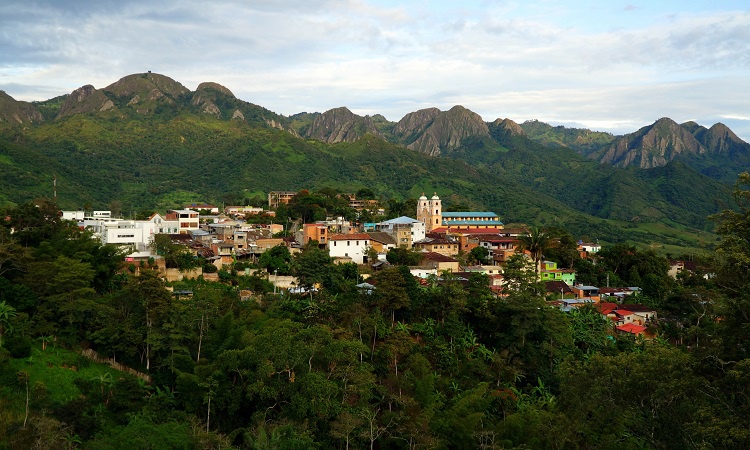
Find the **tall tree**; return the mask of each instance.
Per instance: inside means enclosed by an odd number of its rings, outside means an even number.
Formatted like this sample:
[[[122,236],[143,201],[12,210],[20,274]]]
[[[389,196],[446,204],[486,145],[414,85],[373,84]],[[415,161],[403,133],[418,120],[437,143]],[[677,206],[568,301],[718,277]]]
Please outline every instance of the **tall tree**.
[[[540,262],[543,258],[546,251],[555,244],[555,242],[551,235],[545,230],[538,227],[532,227],[527,233],[522,235],[518,238],[520,250],[529,252],[530,255],[535,264],[535,273],[538,276]]]
[[[4,301],[0,303],[0,347],[2,347],[2,340],[5,333],[13,330],[12,324],[12,320],[16,315],[16,309],[9,305]]]

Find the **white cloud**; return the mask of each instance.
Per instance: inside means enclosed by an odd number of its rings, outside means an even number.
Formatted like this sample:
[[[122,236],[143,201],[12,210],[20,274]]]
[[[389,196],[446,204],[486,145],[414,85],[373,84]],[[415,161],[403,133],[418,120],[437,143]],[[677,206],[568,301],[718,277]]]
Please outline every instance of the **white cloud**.
[[[460,6],[445,1],[379,2],[360,0],[226,1],[205,3],[194,0],[156,2],[148,1],[59,1],[47,0],[0,6],[0,88],[19,99],[43,99],[68,92],[86,83],[101,88],[128,74],[149,70],[171,76],[193,90],[201,81],[215,81],[227,86],[239,97],[283,114],[323,110],[344,105],[358,113],[381,113],[393,121],[416,109],[432,106],[447,109],[459,103],[481,114],[487,121],[506,116],[520,121],[535,118],[623,132],[632,131],[663,116],[695,118],[699,121],[742,114],[750,100],[750,82],[745,75],[750,65],[750,12],[723,10],[719,1],[714,11],[674,11],[648,15],[650,4],[601,5],[595,2],[539,2],[489,1]]]

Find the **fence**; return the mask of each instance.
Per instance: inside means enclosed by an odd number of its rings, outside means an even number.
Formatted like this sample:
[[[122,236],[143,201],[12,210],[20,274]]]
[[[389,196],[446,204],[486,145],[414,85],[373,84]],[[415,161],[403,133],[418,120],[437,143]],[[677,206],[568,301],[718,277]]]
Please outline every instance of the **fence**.
[[[81,351],[81,354],[87,358],[97,363],[107,364],[114,369],[122,372],[130,374],[150,384],[151,384],[152,380],[150,375],[143,373],[117,362],[114,358],[105,358],[101,356],[95,351],[91,349],[86,349]]]

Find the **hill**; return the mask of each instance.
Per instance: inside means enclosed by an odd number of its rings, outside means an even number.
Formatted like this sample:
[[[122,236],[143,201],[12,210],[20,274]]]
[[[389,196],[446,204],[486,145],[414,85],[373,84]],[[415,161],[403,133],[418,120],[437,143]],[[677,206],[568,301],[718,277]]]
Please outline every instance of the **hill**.
[[[361,117],[342,107],[323,113],[302,113],[288,118],[236,98],[228,88],[209,82],[200,84],[194,93],[164,75],[147,73],[127,76],[100,91],[88,85],[62,97],[26,106],[43,118],[31,127],[0,123],[0,164],[5,175],[0,181],[0,204],[18,203],[38,196],[51,196],[53,174],[57,179],[58,200],[63,208],[107,208],[113,200],[127,213],[146,208],[166,208],[197,201],[242,202],[272,190],[316,189],[330,187],[353,193],[366,186],[383,199],[415,198],[422,192],[437,191],[446,203],[497,211],[505,222],[525,222],[568,227],[574,232],[613,240],[631,239],[649,242],[653,237],[636,236],[638,223],[659,223],[678,228],[711,229],[705,217],[729,202],[729,187],[693,171],[689,166],[676,164],[660,172],[616,169],[584,157],[561,144],[571,142],[585,143],[584,132],[575,132],[552,148],[533,140],[544,124],[517,124],[505,118],[485,124],[478,115],[459,105],[445,112],[433,108],[410,113],[395,124],[378,115]],[[730,131],[694,126],[686,135],[723,145],[727,154],[733,153]],[[588,141],[606,140],[608,135],[597,134]],[[701,199],[690,205],[685,198]]]

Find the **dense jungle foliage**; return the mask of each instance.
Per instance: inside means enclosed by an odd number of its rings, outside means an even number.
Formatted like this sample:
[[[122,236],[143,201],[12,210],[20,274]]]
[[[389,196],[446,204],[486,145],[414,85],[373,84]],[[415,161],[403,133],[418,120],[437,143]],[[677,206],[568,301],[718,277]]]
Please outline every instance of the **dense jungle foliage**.
[[[669,279],[666,258],[623,244],[604,247],[595,266],[559,249],[549,257],[577,268],[583,282],[639,283],[645,289],[639,301],[657,308],[661,320],[651,325],[658,338],[650,342],[617,334],[595,309],[583,308],[567,314],[548,306],[532,269],[521,257],[506,265],[507,297],[495,298],[482,274],[463,283],[448,274],[421,285],[399,265],[373,273],[374,291],[358,290],[360,275],[355,265],[333,265],[327,253],[312,245],[286,262],[303,287],[319,287],[301,296],[274,295],[267,281],[240,271],[221,271],[219,284],[196,280],[173,284],[175,292],[190,290],[193,295],[173,295],[147,263],[135,268],[123,265],[117,249],[94,242],[87,233],[59,220],[54,203],[23,203],[3,211],[0,229],[0,442],[11,448],[84,448],[411,449],[590,448],[594,449],[691,448],[744,448],[750,446],[750,351],[746,344],[750,305],[750,174],[743,174],[735,196],[740,208],[716,215],[721,242],[695,275]],[[77,352],[86,347],[150,376],[152,383],[89,361]],[[254,290],[255,298],[240,301],[240,290]]]

